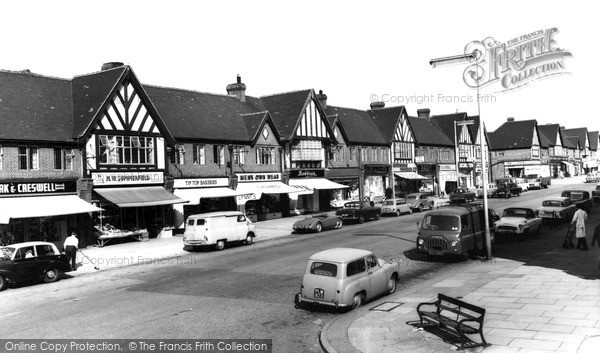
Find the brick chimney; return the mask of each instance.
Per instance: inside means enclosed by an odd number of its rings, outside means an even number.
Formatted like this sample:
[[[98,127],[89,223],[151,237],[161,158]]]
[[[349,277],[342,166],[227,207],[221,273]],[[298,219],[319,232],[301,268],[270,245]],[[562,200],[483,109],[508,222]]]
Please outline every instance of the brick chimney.
[[[124,63],[120,62],[108,62],[101,65],[101,71],[103,71],[120,67],[124,66]]]
[[[370,108],[374,110],[375,109],[380,109],[385,107],[385,103],[382,101],[375,101],[370,103]]]
[[[233,96],[237,98],[239,100],[243,102],[247,101],[246,100],[245,95],[246,86],[245,84],[241,82],[241,79],[240,75],[237,75],[237,79],[236,83],[234,83],[227,85],[226,89],[229,96]]]
[[[514,122],[515,118],[514,120],[514,117],[508,117],[507,120],[507,122]]]
[[[418,109],[417,112],[419,118],[422,118],[428,120],[426,121],[430,121],[430,109],[428,108],[424,108],[422,109]]]
[[[324,111],[325,110],[327,109],[327,95],[322,92],[324,91],[320,90],[319,89],[319,93],[316,96]]]

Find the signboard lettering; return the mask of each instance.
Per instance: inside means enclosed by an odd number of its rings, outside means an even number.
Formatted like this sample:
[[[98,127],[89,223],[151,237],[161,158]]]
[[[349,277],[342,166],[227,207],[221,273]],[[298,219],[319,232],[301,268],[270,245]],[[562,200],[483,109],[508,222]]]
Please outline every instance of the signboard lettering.
[[[229,183],[228,178],[198,178],[194,179],[174,179],[174,188],[192,188],[213,187],[228,187]]]
[[[250,182],[273,181],[281,181],[281,173],[239,173],[241,174],[237,174],[238,178],[238,182]]]
[[[77,190],[75,181],[62,181],[60,182],[14,182],[0,183],[0,195],[16,195],[39,194],[50,194],[71,193],[75,193]]]
[[[326,172],[322,169],[306,169],[304,170],[294,170],[290,171],[290,178],[315,178],[317,177],[324,178]]]
[[[93,185],[117,185],[140,184],[162,184],[164,181],[164,176],[163,172],[102,172],[98,173],[92,173]]]

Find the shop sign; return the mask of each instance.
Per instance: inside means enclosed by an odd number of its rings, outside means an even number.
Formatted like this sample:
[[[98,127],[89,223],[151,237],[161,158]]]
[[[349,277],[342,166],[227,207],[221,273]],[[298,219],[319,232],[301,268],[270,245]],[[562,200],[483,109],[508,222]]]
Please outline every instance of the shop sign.
[[[407,164],[402,164],[392,168],[394,173],[411,172],[416,172],[417,170],[417,168],[416,164],[411,163]]]
[[[173,187],[176,188],[193,188],[214,187],[229,187],[229,182],[228,178],[190,178],[188,179],[175,179]]]
[[[473,163],[466,163],[462,162],[464,163],[459,163],[459,168],[473,168]]]
[[[93,185],[119,185],[142,184],[160,184],[164,183],[164,176],[163,172],[96,172],[92,173]]]
[[[241,173],[237,174],[238,178],[238,182],[253,182],[276,181],[281,181],[281,173]]]
[[[530,161],[510,161],[504,162],[504,165],[507,166],[516,166],[535,165],[540,165],[542,161],[538,161],[532,160]]]
[[[60,182],[4,182],[0,183],[0,196],[9,195],[21,195],[44,194],[52,194],[75,193],[77,192],[76,181],[62,181]]]
[[[424,163],[425,161],[425,157],[423,156],[415,156],[415,162],[418,163]]]
[[[455,165],[445,164],[440,164],[439,166],[439,170],[442,171],[455,171],[456,168]]]
[[[290,173],[290,178],[323,178],[325,177],[325,173],[324,169],[303,169],[299,170],[291,170]]]
[[[365,174],[372,175],[385,175],[389,174],[389,167],[387,166],[380,166],[376,167],[370,166],[364,166],[364,168]]]

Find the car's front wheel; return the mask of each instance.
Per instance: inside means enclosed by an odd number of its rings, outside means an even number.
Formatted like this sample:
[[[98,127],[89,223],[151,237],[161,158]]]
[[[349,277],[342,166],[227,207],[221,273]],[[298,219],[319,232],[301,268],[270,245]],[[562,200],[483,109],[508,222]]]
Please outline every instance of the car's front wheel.
[[[248,234],[244,243],[246,245],[251,245],[253,242],[253,236],[249,234]]]
[[[50,269],[45,270],[43,280],[44,278],[44,282],[49,283],[55,282],[58,280],[59,276],[59,271],[53,268],[48,268]]]
[[[2,276],[0,276],[0,291],[2,291],[7,288],[7,283],[6,279]]]
[[[321,232],[322,228],[322,224],[321,223],[317,223],[315,227],[315,232]]]
[[[338,229],[342,228],[343,224],[344,223],[340,220],[337,220],[335,228]]]
[[[358,219],[358,223],[360,223],[360,224],[364,223],[365,219],[363,215],[360,215]]]
[[[401,214],[400,210],[396,210],[395,214],[396,216],[397,217],[401,215]]]

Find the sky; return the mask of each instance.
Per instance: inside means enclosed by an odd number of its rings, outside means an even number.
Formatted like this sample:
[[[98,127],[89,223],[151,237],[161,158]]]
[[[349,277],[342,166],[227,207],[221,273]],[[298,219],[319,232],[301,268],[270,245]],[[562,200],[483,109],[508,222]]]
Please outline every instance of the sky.
[[[417,109],[429,108],[432,115],[466,112],[470,115],[480,114],[489,131],[495,131],[509,116],[519,120],[537,119],[538,124],[557,123],[569,128],[587,127],[591,131],[600,130],[600,123],[593,108],[597,93],[599,46],[594,43],[598,32],[593,27],[597,20],[592,9],[577,2],[551,1],[422,1],[418,2],[384,1],[205,1],[29,1],[4,2],[0,7],[2,16],[0,23],[0,70],[26,70],[43,75],[67,78],[100,70],[102,63],[116,61],[130,65],[143,83],[226,95],[225,87],[240,75],[247,88],[246,95],[260,96],[311,88],[328,94],[327,104],[367,110],[372,100],[383,100],[387,106],[404,105],[410,115],[417,115]],[[553,46],[571,54],[552,61],[560,61],[562,66],[546,72],[556,73],[507,91],[498,81],[480,87],[480,104],[478,109],[476,88],[468,87],[462,76],[470,62],[431,67],[430,59],[463,54],[468,43],[492,37],[499,45],[521,37],[524,43],[551,28],[558,29],[552,34]],[[517,75],[510,70],[502,74]],[[482,65],[490,73],[489,65]]]

